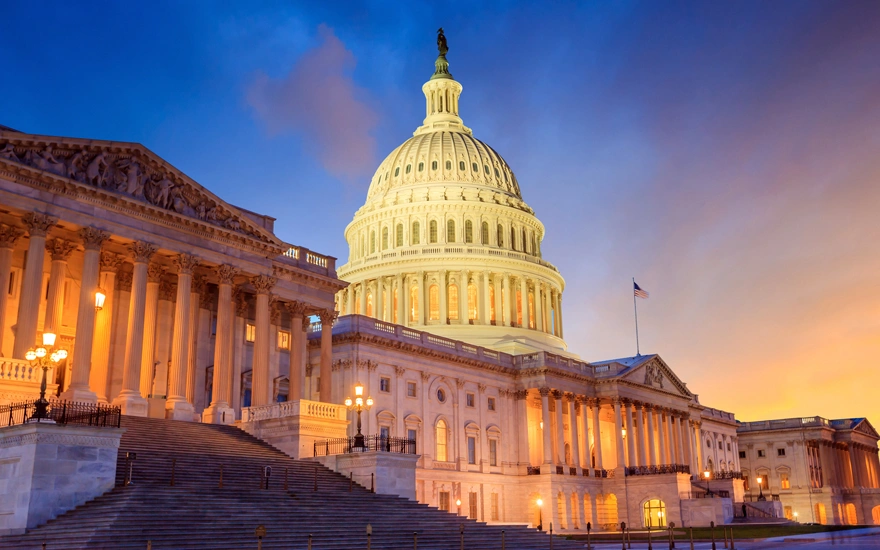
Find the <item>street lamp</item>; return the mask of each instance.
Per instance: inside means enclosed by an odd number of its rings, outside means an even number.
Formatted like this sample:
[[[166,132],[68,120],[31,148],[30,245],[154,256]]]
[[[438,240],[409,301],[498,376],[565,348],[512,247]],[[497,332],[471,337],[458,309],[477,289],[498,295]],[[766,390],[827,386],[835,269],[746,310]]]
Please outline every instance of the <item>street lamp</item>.
[[[765,501],[766,499],[763,494],[762,489],[762,483],[763,479],[761,476],[757,476],[756,480],[759,487],[759,492],[758,501]]]
[[[45,397],[47,386],[47,373],[49,366],[54,366],[64,359],[68,356],[67,350],[62,349],[54,350],[57,335],[51,332],[47,332],[42,335],[43,345],[29,350],[25,353],[25,359],[29,361],[34,368],[42,368],[43,372],[40,391],[40,398],[35,404],[35,409],[32,418],[36,418],[38,421],[42,419],[48,419],[48,402]]]
[[[797,523],[798,519],[798,512],[794,511],[796,512],[793,512],[794,519]]]
[[[457,508],[458,508],[457,513],[460,517],[461,513],[461,505],[462,503],[460,499],[457,499],[456,502]]]
[[[362,426],[361,419],[361,414],[363,410],[369,410],[373,404],[373,398],[367,397],[365,402],[363,395],[364,393],[364,387],[359,381],[355,386],[355,397],[354,401],[349,397],[346,398],[344,404],[350,410],[355,410],[357,413],[357,434],[355,434],[354,447],[362,449],[366,448],[364,436],[361,431]]]
[[[96,292],[95,297],[95,307],[96,311],[102,310],[106,299],[106,295],[103,290],[99,288]]]
[[[536,502],[537,505],[539,509],[539,519],[538,530],[541,531],[543,530],[542,515],[542,507],[543,503],[542,499],[538,498]]]

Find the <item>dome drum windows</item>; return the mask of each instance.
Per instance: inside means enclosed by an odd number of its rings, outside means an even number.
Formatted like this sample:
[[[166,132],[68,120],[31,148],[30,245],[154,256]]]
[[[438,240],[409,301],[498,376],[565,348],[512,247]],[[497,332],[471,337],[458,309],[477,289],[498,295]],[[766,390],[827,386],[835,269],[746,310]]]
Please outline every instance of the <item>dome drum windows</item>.
[[[455,243],[455,224],[454,220],[449,219],[451,220],[447,220],[447,242],[451,243]]]
[[[489,229],[488,222],[483,221],[481,225],[481,242],[484,246],[489,244]]]
[[[405,173],[407,174],[411,173],[412,166],[411,164],[407,164],[406,166]]]
[[[475,162],[473,162],[472,165],[472,171],[476,173],[479,171],[478,166],[479,165]]]
[[[418,171],[421,172],[424,170],[424,162],[419,162],[418,165]]]
[[[420,244],[420,225],[418,221],[414,221],[412,225],[411,244],[416,245]]]
[[[436,220],[431,220],[429,223],[429,243],[433,244],[437,243],[438,235],[438,229]]]
[[[445,164],[445,166],[447,170],[451,170],[452,168],[452,162],[449,160],[447,160]]]
[[[471,220],[465,220],[465,243],[473,243],[473,224]]]
[[[388,228],[386,227],[382,229],[382,249],[383,251],[388,249],[389,242],[388,239],[389,235],[388,234]]]
[[[396,247],[402,247],[404,242],[404,235],[403,224],[398,223],[396,227]]]
[[[436,160],[431,162],[431,169],[433,170],[437,170],[438,168],[438,163]]]
[[[396,167],[394,171],[394,175],[395,177],[399,176],[400,171],[400,167]]]
[[[464,161],[460,161],[459,164],[459,169],[460,171],[464,171],[465,169],[465,163]]]

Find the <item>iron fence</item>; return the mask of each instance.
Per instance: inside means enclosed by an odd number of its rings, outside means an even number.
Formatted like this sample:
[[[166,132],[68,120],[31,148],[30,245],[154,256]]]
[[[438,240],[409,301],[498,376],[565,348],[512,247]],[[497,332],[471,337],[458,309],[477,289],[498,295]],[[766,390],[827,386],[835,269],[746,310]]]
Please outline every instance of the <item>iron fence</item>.
[[[39,418],[35,416],[37,405],[37,400],[9,404],[0,406],[0,425],[10,426],[33,422],[50,422],[61,425],[83,425],[99,427],[120,427],[121,419],[121,411],[120,407],[60,400],[49,400],[47,408],[47,418]]]
[[[653,475],[668,474],[675,474],[679,473],[686,474],[690,474],[690,469],[689,465],[675,464],[666,464],[668,465],[648,466],[627,467],[625,470],[625,476]]]
[[[327,456],[371,451],[404,454],[416,454],[416,440],[397,437],[384,437],[380,435],[371,435],[363,437],[363,446],[357,445],[355,436],[315,441],[313,445],[313,456]]]

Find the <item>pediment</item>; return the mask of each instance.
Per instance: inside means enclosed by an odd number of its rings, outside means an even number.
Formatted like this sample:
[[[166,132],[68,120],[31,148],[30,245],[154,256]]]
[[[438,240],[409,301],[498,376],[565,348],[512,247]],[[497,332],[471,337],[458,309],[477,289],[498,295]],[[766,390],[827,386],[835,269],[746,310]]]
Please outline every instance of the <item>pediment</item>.
[[[283,246],[282,242],[270,231],[262,227],[240,209],[224,201],[140,144],[40,136],[0,131],[0,162],[9,161],[64,178],[71,182],[179,215],[266,243]]]
[[[655,356],[639,365],[634,366],[631,371],[624,374],[622,378],[627,381],[646,386],[673,392],[689,398],[693,397],[693,394],[688,390],[686,386],[673,372],[659,356]]]
[[[854,427],[854,431],[864,434],[876,439],[880,439],[880,435],[873,427],[867,419],[863,419]]]

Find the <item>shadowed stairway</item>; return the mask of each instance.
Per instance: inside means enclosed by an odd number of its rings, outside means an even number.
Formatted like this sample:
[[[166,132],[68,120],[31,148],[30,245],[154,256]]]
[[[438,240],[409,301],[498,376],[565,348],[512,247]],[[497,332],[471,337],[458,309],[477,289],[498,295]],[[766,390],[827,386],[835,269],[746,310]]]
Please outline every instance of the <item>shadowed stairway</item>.
[[[460,525],[464,525],[465,549],[501,549],[501,532],[504,528],[507,549],[547,549],[550,543],[548,535],[524,527],[488,525],[394,496],[374,494],[356,483],[350,492],[349,479],[312,462],[295,460],[267,444],[234,427],[123,416],[122,425],[127,430],[121,441],[117,472],[117,488],[23,535],[0,538],[0,548],[40,549],[44,541],[48,550],[90,548],[145,549],[149,540],[153,549],[256,549],[255,527],[262,524],[268,532],[261,545],[267,549],[306,549],[310,533],[314,550],[366,548],[366,524],[373,525],[372,549],[412,549],[415,531],[419,549],[453,550],[460,547]],[[127,452],[138,453],[132,465],[133,485],[123,486]],[[582,548],[582,544],[554,537],[554,549]],[[263,466],[273,467],[268,489],[261,487]]]

